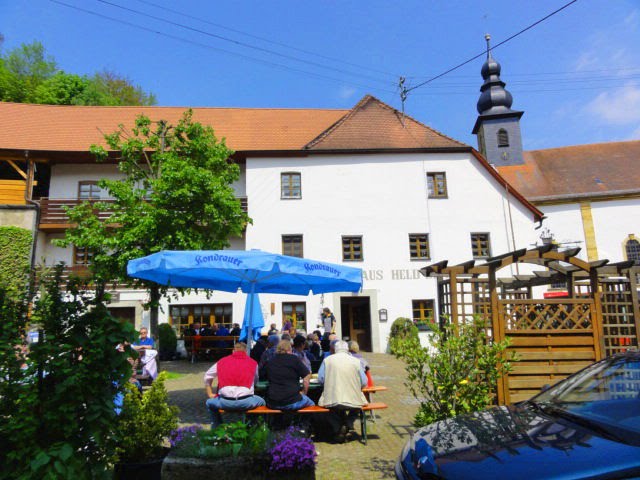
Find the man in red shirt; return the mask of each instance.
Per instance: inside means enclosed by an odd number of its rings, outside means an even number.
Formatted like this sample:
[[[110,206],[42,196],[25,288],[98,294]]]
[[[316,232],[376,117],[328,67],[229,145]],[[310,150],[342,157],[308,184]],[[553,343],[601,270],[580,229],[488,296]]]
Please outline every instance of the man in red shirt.
[[[246,354],[247,344],[239,342],[235,344],[232,354],[221,359],[206,372],[204,378],[205,387],[208,397],[206,405],[211,415],[211,428],[217,427],[222,421],[219,410],[238,411],[249,410],[265,404],[265,400],[254,394],[254,385],[258,378],[258,363]],[[218,378],[217,394],[213,393],[212,382]]]

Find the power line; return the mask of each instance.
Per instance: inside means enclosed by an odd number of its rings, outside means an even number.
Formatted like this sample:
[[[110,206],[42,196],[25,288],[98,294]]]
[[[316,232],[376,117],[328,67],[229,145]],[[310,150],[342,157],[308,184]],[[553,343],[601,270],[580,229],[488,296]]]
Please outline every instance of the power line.
[[[304,59],[247,43],[181,23],[170,20],[138,10],[131,8],[106,0],[95,0],[98,2],[107,5],[148,18],[207,36],[242,47],[252,49],[261,52],[302,63],[348,75],[365,78],[366,80],[387,84],[391,82],[364,74],[350,71],[326,65],[309,60]]]
[[[116,18],[77,6],[68,4],[59,0],[49,0],[50,2],[94,16],[142,30],[185,43],[235,56],[257,63],[269,66],[304,74],[310,76],[335,82],[342,84],[346,84],[362,88],[376,90],[388,93],[394,93],[393,91],[378,87],[362,84],[317,73],[262,59],[205,44],[156,30],[137,24]],[[393,85],[389,84],[390,88]]]
[[[489,51],[493,50],[515,38],[529,30],[573,4],[579,0],[573,0],[542,18],[499,43],[479,54],[474,56],[467,60],[449,69],[442,73],[428,79],[410,88],[405,88],[404,92],[407,94],[414,90],[423,86],[454,71],[484,55]]]
[[[363,65],[346,61],[333,57],[314,52],[256,35],[213,22],[191,15],[145,0],[137,0],[138,2],[172,13],[188,18],[225,30],[249,37],[258,40],[299,52],[319,57],[324,59],[377,73],[379,73],[396,78],[397,74],[373,68]]]
[[[520,88],[512,90],[513,94],[524,93],[557,92],[577,91],[588,90],[614,90],[629,87],[640,87],[640,83],[634,83],[630,82],[622,85],[613,85],[569,88],[553,89],[539,89],[535,88],[531,89],[524,88]],[[465,89],[466,90],[429,92],[424,92],[416,93],[417,96],[425,96],[430,95],[434,96],[451,95],[463,95],[474,96],[478,93],[469,91]]]
[[[615,68],[611,67],[607,68],[588,70],[575,70],[559,72],[558,71],[552,72],[543,72],[515,73],[509,72],[508,77],[534,76],[547,75],[561,75],[565,76],[578,75],[582,75],[594,73],[608,72],[610,73],[622,71],[640,71],[640,67],[621,67]],[[477,75],[452,75],[448,78],[477,78]],[[407,79],[414,79],[425,78],[428,76],[425,75],[421,76],[403,76]]]

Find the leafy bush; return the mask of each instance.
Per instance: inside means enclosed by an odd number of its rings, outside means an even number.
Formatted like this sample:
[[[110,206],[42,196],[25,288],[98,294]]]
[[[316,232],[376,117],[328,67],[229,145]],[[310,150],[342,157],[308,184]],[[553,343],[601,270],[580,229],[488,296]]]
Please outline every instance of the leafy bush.
[[[472,322],[460,325],[446,324],[443,329],[437,328],[430,340],[431,348],[423,348],[417,339],[411,338],[399,343],[396,355],[406,363],[407,379],[405,383],[416,399],[420,401],[420,408],[413,422],[418,427],[461,414],[481,410],[493,403],[498,379],[511,369],[511,361],[516,360],[513,352],[507,354],[510,338],[495,344],[488,336],[486,321],[479,317],[475,317]]]
[[[162,452],[164,441],[177,426],[178,407],[168,405],[168,397],[164,382],[166,378],[166,372],[161,372],[149,389],[141,395],[133,384],[127,383],[122,409],[118,421],[118,430],[121,437],[117,447],[118,458],[120,462],[128,462],[159,458]],[[141,458],[141,451],[147,458]]]
[[[178,429],[171,433],[170,440],[176,456],[185,457],[208,458],[216,458],[243,455],[259,455],[266,452],[268,442],[271,436],[268,428],[263,424],[251,426],[241,422],[223,424],[212,430],[205,430],[198,426],[184,427]]]
[[[30,267],[30,257],[32,242],[32,235],[30,231],[25,229],[11,226],[0,226],[0,281],[6,290],[5,294],[9,294],[19,297],[21,292],[26,288],[29,269]]]
[[[392,324],[389,339],[389,345],[390,353],[397,356],[404,342],[412,340],[418,341],[418,329],[410,319],[402,317],[398,317]]]
[[[175,354],[177,346],[177,337],[173,328],[168,323],[164,323],[159,325],[159,354],[162,360],[167,360],[172,359]]]
[[[117,436],[114,398],[120,389],[121,380],[132,372],[125,355],[115,349],[116,343],[133,340],[133,327],[122,323],[110,315],[105,305],[80,290],[73,281],[66,289],[61,282],[62,266],[57,266],[51,277],[43,278],[41,290],[36,298],[26,294],[17,302],[0,293],[1,322],[0,391],[1,402],[0,421],[0,463],[4,472],[17,479],[46,479],[73,478],[77,480],[109,477]],[[32,344],[28,357],[18,359],[12,350],[23,341],[20,336],[27,325],[26,306],[32,301],[31,320],[39,326],[39,342]]]

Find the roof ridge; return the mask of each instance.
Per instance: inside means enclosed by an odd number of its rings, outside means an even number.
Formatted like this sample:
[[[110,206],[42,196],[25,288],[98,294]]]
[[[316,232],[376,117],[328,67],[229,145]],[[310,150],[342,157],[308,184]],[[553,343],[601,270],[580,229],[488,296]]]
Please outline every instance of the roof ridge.
[[[306,145],[302,146],[302,150],[310,149],[318,144],[326,138],[349,118],[350,118],[354,115],[356,111],[360,109],[374,97],[370,94],[366,94],[352,109],[337,121],[322,132],[309,142]]]
[[[523,153],[544,152],[542,151],[557,150],[571,148],[587,148],[599,145],[624,144],[636,143],[640,143],[640,139],[634,139],[630,140],[608,141],[590,143],[584,144],[578,144],[562,146],[545,148],[532,150],[527,150]]]
[[[399,111],[395,108],[387,104],[371,94],[366,94],[348,113],[332,125],[322,132],[314,139],[305,145],[302,149],[310,149],[316,146],[329,137],[331,133],[337,129],[366,105],[372,101],[374,101],[380,106],[394,113],[400,122],[400,115],[412,121],[416,124],[440,136],[465,147],[469,146],[451,137],[450,137],[410,116]],[[413,139],[414,137],[407,131]]]

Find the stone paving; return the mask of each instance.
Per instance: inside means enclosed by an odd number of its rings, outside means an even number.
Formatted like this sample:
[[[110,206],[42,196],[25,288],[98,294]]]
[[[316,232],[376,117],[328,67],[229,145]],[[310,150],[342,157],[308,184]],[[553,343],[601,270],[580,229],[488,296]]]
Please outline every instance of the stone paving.
[[[370,365],[375,384],[389,387],[388,391],[377,393],[371,400],[387,403],[389,409],[377,411],[375,423],[368,421],[368,443],[365,447],[357,438],[343,444],[334,444],[316,441],[316,447],[319,453],[316,475],[317,480],[325,480],[394,479],[393,468],[404,444],[413,430],[411,423],[417,409],[417,403],[403,384],[404,378],[403,364],[391,355],[382,354],[364,353]],[[162,363],[162,370],[185,374],[180,378],[168,380],[166,384],[169,394],[170,402],[180,407],[180,424],[208,424],[209,417],[204,405],[206,398],[203,383],[203,375],[210,364],[203,362],[192,364],[185,361]],[[359,432],[359,421],[355,425]]]

